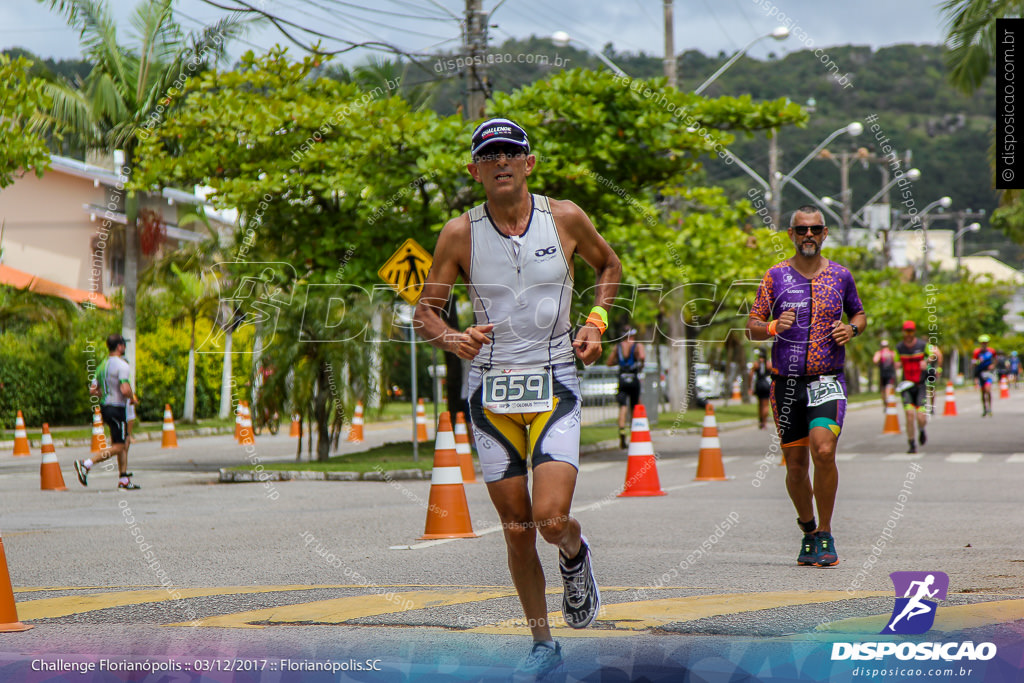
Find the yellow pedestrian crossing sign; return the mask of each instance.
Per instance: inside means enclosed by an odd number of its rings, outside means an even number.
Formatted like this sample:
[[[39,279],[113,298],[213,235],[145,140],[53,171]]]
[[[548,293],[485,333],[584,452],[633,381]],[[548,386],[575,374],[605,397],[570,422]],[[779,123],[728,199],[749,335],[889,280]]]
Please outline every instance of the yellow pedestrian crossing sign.
[[[394,289],[404,300],[413,305],[417,304],[432,263],[432,256],[419,244],[414,239],[410,238],[390,257],[378,271],[379,276]]]

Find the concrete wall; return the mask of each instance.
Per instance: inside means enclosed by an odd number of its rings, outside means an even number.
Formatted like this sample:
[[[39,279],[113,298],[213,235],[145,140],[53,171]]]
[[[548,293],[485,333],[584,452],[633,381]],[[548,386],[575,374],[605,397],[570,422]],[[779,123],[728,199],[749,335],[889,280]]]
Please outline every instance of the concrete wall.
[[[90,243],[100,224],[90,222],[90,216],[82,208],[83,204],[104,204],[105,186],[94,187],[92,181],[49,170],[42,180],[29,173],[0,192],[0,220],[5,221],[3,244],[3,263],[13,268],[78,289],[90,290]]]

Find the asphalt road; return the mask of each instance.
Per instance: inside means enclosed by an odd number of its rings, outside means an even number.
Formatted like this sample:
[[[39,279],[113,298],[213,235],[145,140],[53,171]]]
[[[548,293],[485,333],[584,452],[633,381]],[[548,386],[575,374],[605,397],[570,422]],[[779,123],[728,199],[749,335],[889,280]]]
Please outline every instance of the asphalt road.
[[[38,458],[0,460],[0,526],[20,617],[36,628],[0,639],[0,671],[21,671],[33,657],[116,657],[295,657],[312,661],[378,657],[394,676],[352,680],[466,680],[514,665],[530,642],[508,574],[500,528],[482,483],[465,487],[477,538],[421,544],[430,481],[216,484],[216,468],[249,462],[248,453],[227,436],[180,440],[180,449],[164,452],[153,442],[133,445],[130,464],[141,491],[118,492],[114,472],[93,471],[88,488],[80,487],[69,464],[86,449],[59,450],[68,492],[39,492]],[[1020,513],[1024,480],[1024,391],[995,402],[995,417],[982,419],[976,394],[958,393],[959,416],[932,419],[927,446],[908,457],[903,435],[882,435],[882,409],[875,404],[850,411],[839,445],[840,487],[833,528],[841,562],[832,569],[797,567],[800,536],[768,433],[751,427],[722,432],[727,482],[694,482],[699,436],[655,436],[660,483],[667,496],[617,498],[625,476],[625,454],[617,451],[584,456],[573,509],[591,543],[605,607],[595,629],[555,629],[569,659],[587,667],[619,667],[628,681],[632,663],[715,667],[712,662],[744,660],[756,672],[761,650],[784,648],[787,661],[814,656],[830,641],[877,632],[894,606],[890,571],[941,571],[949,575],[949,595],[939,610],[933,632],[1024,643],[1024,517]],[[294,439],[258,438],[256,452],[263,462],[294,459]],[[543,548],[551,612],[560,610],[560,586],[554,549]],[[368,442],[387,440],[389,426],[370,426]]]

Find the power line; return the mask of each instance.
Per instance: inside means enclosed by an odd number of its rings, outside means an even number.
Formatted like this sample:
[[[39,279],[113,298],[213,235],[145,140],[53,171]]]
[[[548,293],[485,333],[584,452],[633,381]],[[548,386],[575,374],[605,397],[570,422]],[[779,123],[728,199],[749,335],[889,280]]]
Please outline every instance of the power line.
[[[410,19],[433,21],[438,21],[450,23],[452,19],[436,16],[409,15],[377,8],[371,8],[340,0],[324,0],[335,5],[340,5],[375,14],[382,14]],[[310,4],[316,6],[327,11],[331,11],[330,9],[318,4],[313,0],[302,0]]]
[[[401,7],[405,7],[420,12],[430,11],[432,8],[421,6],[407,0],[387,0],[390,2]],[[447,20],[456,19],[460,19],[446,9],[442,7],[448,17],[442,17],[436,14],[432,16],[440,18],[444,18]]]
[[[362,22],[410,34],[433,39],[442,39],[445,37],[436,35],[419,32],[411,29],[407,29],[393,23],[389,24],[378,22],[370,19],[354,16],[346,13],[339,9],[331,10],[319,5],[311,0],[302,0],[310,4],[316,6],[329,12],[333,12],[352,21]],[[322,19],[318,16],[293,7],[296,11],[300,11],[314,18]],[[384,39],[378,36],[373,36],[380,40]],[[337,23],[333,25],[341,27]],[[349,3],[340,3],[342,4],[349,5]],[[364,30],[369,35],[373,35],[368,32]]]
[[[233,0],[243,7],[236,6],[232,7],[226,6],[212,0],[200,0],[207,4],[228,11],[261,15],[269,21],[290,41],[295,45],[309,52],[326,56],[341,54],[360,48],[371,49],[405,56],[414,64],[425,71],[430,72],[428,68],[416,60],[413,55],[389,43],[382,41],[366,41],[357,43],[346,39],[331,35],[306,27],[250,4],[244,0]],[[295,37],[285,26],[290,27],[317,37],[348,44],[348,47],[335,50],[324,50],[302,41]]]

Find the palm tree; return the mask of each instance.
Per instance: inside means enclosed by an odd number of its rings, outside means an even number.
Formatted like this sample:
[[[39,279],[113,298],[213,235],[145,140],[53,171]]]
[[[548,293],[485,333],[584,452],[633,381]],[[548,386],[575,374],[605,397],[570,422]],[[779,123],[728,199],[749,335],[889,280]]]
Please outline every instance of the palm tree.
[[[1024,0],[947,0],[941,7],[947,27],[946,45],[949,49],[946,59],[950,82],[969,95],[977,90],[994,67],[997,47],[996,19],[1024,17]],[[1024,242],[1024,191],[1017,189],[1000,190],[1000,208],[992,213],[991,225],[1018,242]],[[989,150],[990,162],[995,168],[995,142]]]
[[[95,65],[81,87],[61,79],[51,79],[46,90],[53,103],[50,111],[41,113],[36,122],[40,129],[61,131],[88,150],[123,151],[123,173],[130,180],[140,133],[144,134],[180,103],[178,96],[188,80],[209,63],[223,58],[227,41],[245,30],[245,23],[234,14],[187,36],[174,20],[172,0],[142,0],[136,7],[132,20],[134,43],[122,40],[107,4],[102,0],[38,0],[63,15],[69,25],[78,30],[85,59]],[[138,201],[133,190],[123,197],[127,221],[125,232],[123,335],[129,340],[127,354],[134,372],[137,285],[139,253],[137,217]]]
[[[219,288],[209,275],[205,277],[181,270],[174,263],[169,266],[175,278],[170,282],[169,292],[179,312],[171,320],[175,323],[188,322],[190,327],[190,344],[186,382],[186,392],[182,420],[188,422],[195,422],[195,370],[196,326],[199,318],[214,318],[219,302]]]
[[[211,223],[201,204],[193,211],[178,215],[179,228],[195,224],[202,225],[207,234],[203,240],[178,248],[152,263],[140,276],[140,286],[150,287],[173,282],[176,277],[173,268],[193,273],[212,274],[223,291],[231,291],[231,281],[226,269],[220,269],[216,267],[227,260],[222,245],[222,237]],[[221,299],[216,309],[215,324],[223,330],[224,340],[222,359],[221,398],[218,416],[223,419],[230,416],[232,409],[232,337],[239,320],[235,310]]]
[[[331,444],[330,426],[351,413],[355,399],[366,400],[370,384],[363,378],[355,378],[346,386],[342,380],[342,368],[369,368],[372,343],[346,343],[342,340],[362,339],[366,332],[366,322],[371,318],[372,306],[359,298],[336,298],[329,293],[315,293],[307,296],[302,306],[288,307],[281,311],[272,341],[263,352],[263,365],[278,370],[269,375],[254,398],[258,408],[281,412],[286,395],[292,407],[300,414],[312,413],[313,420],[317,423],[317,460],[328,460]],[[394,353],[396,344],[385,344],[381,352]],[[313,439],[312,424],[308,436]]]
[[[996,44],[996,20],[1002,18],[1012,18],[1024,16],[1024,0],[947,0],[942,6],[941,10],[945,18],[947,30],[946,43],[949,50],[946,60],[950,73],[950,82],[968,94],[972,93],[979,87],[991,71],[995,62]]]

